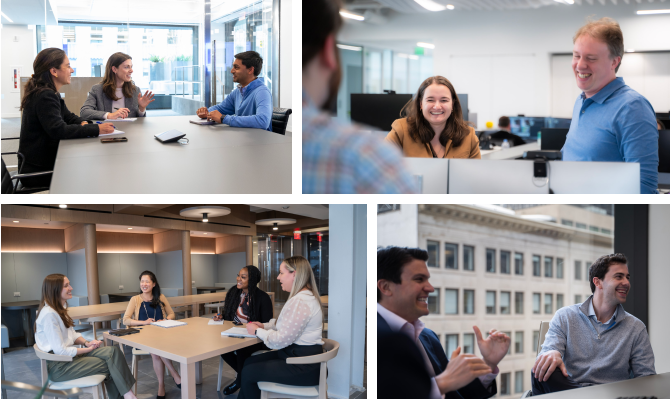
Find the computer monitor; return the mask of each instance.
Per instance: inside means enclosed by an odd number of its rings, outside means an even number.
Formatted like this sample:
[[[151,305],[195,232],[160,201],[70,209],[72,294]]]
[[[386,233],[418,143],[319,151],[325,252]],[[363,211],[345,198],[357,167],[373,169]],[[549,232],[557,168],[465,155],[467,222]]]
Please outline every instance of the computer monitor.
[[[402,109],[413,96],[410,94],[351,94],[351,117],[352,121],[378,128],[383,131],[390,131],[392,123],[397,119],[401,118],[400,113]]]
[[[670,173],[670,129],[665,130],[659,130],[659,162],[658,173]]]
[[[571,118],[551,118],[551,117],[545,119],[545,127],[550,128],[564,128],[569,129],[571,122]]]
[[[670,119],[670,113],[661,113],[657,112],[656,114],[656,118],[663,119]]]
[[[569,128],[541,128],[541,150],[561,150],[565,143]]]
[[[509,117],[510,121],[510,126],[511,132],[523,138],[537,139],[537,132],[545,126],[545,117]]]

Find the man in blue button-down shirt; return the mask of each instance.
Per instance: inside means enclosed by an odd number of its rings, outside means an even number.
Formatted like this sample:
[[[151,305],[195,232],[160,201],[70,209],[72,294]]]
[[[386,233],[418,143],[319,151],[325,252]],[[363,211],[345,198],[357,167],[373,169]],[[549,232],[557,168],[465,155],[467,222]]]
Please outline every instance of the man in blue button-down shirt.
[[[573,57],[572,66],[578,87],[583,91],[575,103],[571,125],[562,152],[564,161],[634,162],[640,164],[640,193],[657,193],[658,165],[658,132],[656,127],[654,110],[648,100],[625,84],[621,77],[615,77],[624,53],[623,35],[617,22],[608,18],[588,23],[580,29],[574,37]]]

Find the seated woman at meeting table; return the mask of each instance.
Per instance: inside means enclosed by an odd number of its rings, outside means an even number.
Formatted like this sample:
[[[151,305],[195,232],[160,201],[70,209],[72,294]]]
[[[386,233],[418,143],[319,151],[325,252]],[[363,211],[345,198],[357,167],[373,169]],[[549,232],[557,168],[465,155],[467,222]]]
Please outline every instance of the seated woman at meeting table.
[[[408,117],[395,120],[390,131],[385,140],[398,145],[406,157],[459,158],[472,158],[481,159],[478,139],[473,128],[462,118],[462,109],[454,88],[450,81],[441,76],[435,76],[427,79],[421,84],[416,95],[405,106],[402,111]]]
[[[89,137],[97,137],[102,134],[113,133],[114,129],[113,124],[93,124],[69,111],[59,93],[61,87],[70,83],[71,75],[74,71],[70,66],[70,62],[66,54],[62,49],[54,48],[47,48],[38,53],[33,64],[34,73],[26,83],[20,107],[22,115],[19,149],[24,158],[19,160],[19,173],[23,174],[49,171],[53,170],[60,140]],[[26,187],[46,187],[50,185],[52,175],[48,175],[22,179],[21,183]]]
[[[130,326],[146,325],[153,322],[167,319],[170,320],[175,320],[175,315],[166,297],[162,294],[156,277],[152,271],[144,271],[139,276],[141,294],[131,298],[123,318],[123,325]],[[154,369],[159,383],[158,392],[158,399],[165,399],[165,386],[164,381],[165,365],[174,379],[176,386],[181,389],[181,377],[169,359],[151,353]]]
[[[89,93],[85,102],[80,111],[82,117],[89,119],[103,120],[110,119],[122,119],[130,117],[145,117],[148,104],[155,101],[153,93],[147,90],[142,96],[140,88],[134,85],[131,76],[133,72],[132,58],[124,53],[118,52],[111,55],[106,63],[105,75],[101,83],[94,85]]]
[[[215,315],[214,320],[225,320],[240,323],[249,323],[254,322],[267,323],[273,318],[272,300],[268,294],[256,287],[260,280],[261,274],[259,269],[251,264],[242,268],[237,275],[237,285],[227,292],[223,313]],[[224,389],[223,394],[230,395],[240,389],[242,378],[242,370],[246,360],[256,351],[270,349],[263,343],[259,343],[227,353],[221,355],[224,361],[238,373],[235,381]]]
[[[301,256],[294,256],[286,259],[280,264],[280,272],[277,278],[280,282],[282,290],[291,293],[278,318],[266,323],[252,322],[247,325],[247,331],[261,339],[267,347],[276,350],[249,358],[244,365],[241,390],[238,399],[257,399],[262,396],[257,383],[263,381],[302,386],[319,385],[320,364],[287,364],[286,359],[290,357],[304,357],[323,353],[322,345],[323,315],[322,306],[313,273],[308,260]]]
[[[48,375],[49,380],[53,382],[66,381],[94,375],[106,375],[104,382],[110,399],[137,399],[131,390],[135,380],[126,362],[124,355],[117,346],[101,347],[102,342],[97,340],[87,341],[78,333],[74,329],[74,323],[67,311],[67,300],[72,298],[73,288],[65,275],[59,274],[50,274],[43,280],[42,293],[35,326],[35,338],[38,348],[43,351],[72,357],[72,362],[47,361]],[[74,345],[83,345],[79,349]]]

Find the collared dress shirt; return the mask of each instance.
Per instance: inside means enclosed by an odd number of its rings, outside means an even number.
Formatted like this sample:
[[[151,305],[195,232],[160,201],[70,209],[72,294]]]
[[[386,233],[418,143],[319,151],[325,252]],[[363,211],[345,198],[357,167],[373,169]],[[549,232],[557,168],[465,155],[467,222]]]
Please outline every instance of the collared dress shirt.
[[[73,327],[66,328],[61,318],[55,310],[46,304],[39,313],[36,323],[36,327],[35,340],[37,345],[42,351],[47,352],[53,351],[54,354],[75,357],[78,349],[74,346],[74,342],[83,335],[75,332]]]

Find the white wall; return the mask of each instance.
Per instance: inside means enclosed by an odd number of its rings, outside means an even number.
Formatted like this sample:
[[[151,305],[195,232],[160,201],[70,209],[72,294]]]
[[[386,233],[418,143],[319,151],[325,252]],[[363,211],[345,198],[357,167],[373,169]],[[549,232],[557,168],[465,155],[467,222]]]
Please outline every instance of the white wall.
[[[487,121],[495,121],[503,115],[551,116],[551,53],[572,53],[572,36],[590,15],[596,18],[607,16],[618,21],[623,29],[625,48],[639,50],[670,50],[670,15],[636,16],[635,11],[641,7],[635,3],[603,6],[598,3],[592,6],[585,4],[581,6],[548,6],[536,10],[481,12],[445,12],[394,16],[384,26],[361,23],[346,23],[338,39],[351,44],[396,47],[394,43],[411,40],[433,42],[437,47],[433,51],[434,73],[449,78],[458,92],[469,94],[470,112],[478,112],[478,126],[482,129]],[[624,55],[622,66],[628,61]]]
[[[35,31],[30,29],[25,25],[2,25],[1,34],[2,54],[2,58],[0,70],[2,74],[0,81],[1,89],[1,112],[2,118],[16,117],[20,117],[20,92],[12,92],[12,66],[20,65],[22,76],[30,76],[33,72],[32,68],[35,56],[36,46]],[[13,41],[16,35],[18,38],[18,42]]]
[[[280,93],[279,106],[282,108],[292,108],[293,103],[292,98],[292,32],[291,26],[292,22],[292,0],[283,0],[280,4]],[[287,129],[292,132],[292,125],[293,115],[291,115],[288,122]]]
[[[649,210],[649,274],[648,278],[649,284],[648,290],[649,310],[649,316],[648,329],[652,348],[654,352],[656,373],[670,373],[670,342],[667,338],[667,333],[670,329],[670,321],[667,316],[667,305],[670,301],[670,292],[667,288],[667,283],[670,279],[670,269],[667,264],[668,225],[670,227],[670,205],[650,205]]]

